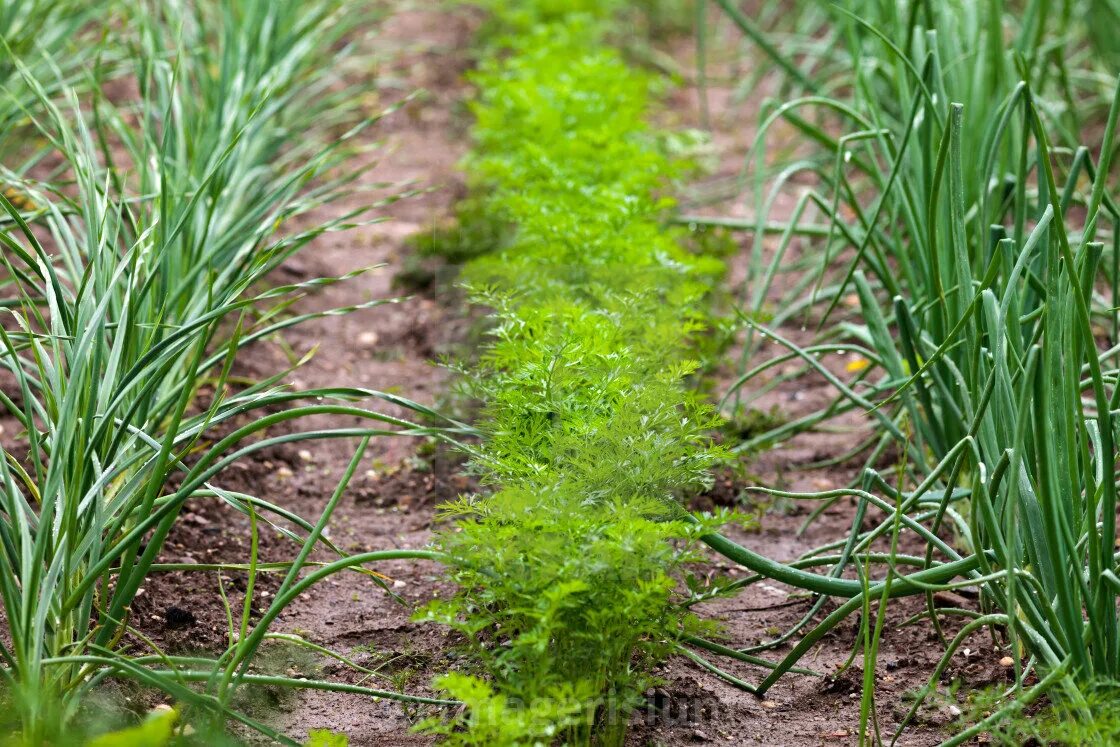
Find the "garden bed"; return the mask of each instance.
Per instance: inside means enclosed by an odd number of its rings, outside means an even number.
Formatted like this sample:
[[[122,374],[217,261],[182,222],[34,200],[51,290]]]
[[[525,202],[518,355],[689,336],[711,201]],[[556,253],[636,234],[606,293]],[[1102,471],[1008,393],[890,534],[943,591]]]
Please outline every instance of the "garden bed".
[[[843,282],[832,308],[847,326],[813,359],[825,299],[787,317],[784,308],[811,286],[820,249],[783,234],[783,226],[814,214],[809,235],[823,240],[827,208],[801,213],[806,192],[832,189],[830,158],[812,149],[842,132],[835,118],[777,120],[767,136],[786,163],[809,162],[768,206],[769,236],[756,242],[750,219],[763,202],[740,177],[764,118],[814,85],[780,56],[788,43],[806,70],[829,55],[776,33],[774,48],[754,43],[750,23],[782,24],[766,3],[705,39],[713,54],[699,86],[696,38],[656,1],[655,23],[625,39],[597,6],[588,17],[499,3],[490,9],[390,3],[373,43],[377,65],[345,73],[361,79],[365,112],[392,110],[356,136],[343,196],[292,215],[285,233],[333,226],[262,277],[260,285],[301,288],[288,312],[310,318],[242,348],[204,382],[180,415],[194,419],[283,370],[293,391],[375,390],[377,419],[401,434],[369,436],[367,413],[313,403],[299,424],[280,419],[253,439],[349,429],[350,437],[285,442],[238,458],[206,484],[213,495],[186,499],[132,601],[121,604],[129,628],[109,645],[178,662],[227,659],[293,581],[284,574],[301,547],[235,498],[249,495],[308,520],[297,533],[306,537],[324,510],[333,511],[303,574],[347,554],[420,551],[329,576],[285,605],[250,655],[252,678],[228,697],[245,723],[228,725],[235,740],[268,745],[267,729],[302,743],[335,731],[353,747],[439,743],[435,733],[494,745],[557,732],[574,743],[858,745],[861,717],[887,738],[907,719],[899,745],[937,745],[1007,705],[997,695],[1065,672],[1051,651],[1058,621],[999,617],[1006,582],[994,557],[1002,539],[973,553],[962,527],[981,520],[957,506],[928,536],[899,531],[905,512],[865,515],[853,485],[871,492],[952,474],[944,505],[1003,476],[1012,459],[962,468],[966,445],[995,438],[981,416],[956,448],[928,399],[900,404],[888,393],[938,375],[953,346],[898,352],[888,345],[906,308],[883,301],[903,256],[878,257]],[[749,579],[752,562],[787,572],[809,552],[887,527],[871,547],[913,565],[934,544],[961,550],[969,583],[941,579],[909,597],[864,583],[858,554],[827,582],[836,590],[803,633],[850,599],[865,600],[791,664],[816,673],[787,672],[762,693],[753,690],[769,673],[730,649],[758,646],[800,626],[818,598],[804,590],[824,576]],[[862,226],[886,204],[895,173],[857,146],[848,155],[864,172],[833,205],[837,225]],[[184,698],[108,677],[106,707],[126,721]],[[145,512],[159,511],[210,447],[257,417],[236,415],[209,426]],[[546,585],[535,609],[522,598],[565,557],[551,542],[566,522],[576,559],[627,557],[626,568],[576,562]],[[1088,275],[1086,321],[1103,349],[1114,321],[1100,305],[1120,279]],[[1018,273],[990,268],[938,293],[952,313],[971,314],[965,291]],[[692,396],[716,400],[740,385],[752,408],[720,426]],[[642,631],[620,656],[592,646],[595,622]],[[1067,187],[1068,215],[1083,217],[1082,203],[1110,208],[1103,177],[1088,188]],[[1016,216],[1044,206],[1035,176],[1005,187]],[[13,464],[33,464],[17,417],[7,415],[0,436]],[[946,645],[973,618],[990,621],[962,639],[920,709],[907,713],[943,661]],[[577,604],[612,583],[633,592],[632,609]],[[851,448],[904,421],[903,431],[867,465]],[[1087,425],[1068,473],[1086,475],[1101,435]],[[711,629],[681,613],[677,601],[735,581],[744,587],[689,607]],[[1078,292],[1030,277],[1019,304]],[[1022,371],[989,385],[1008,420]],[[848,244],[820,270],[820,287],[837,280],[856,254]],[[758,298],[734,295],[775,258],[773,282]],[[611,72],[603,93],[569,89],[587,70]],[[962,163],[951,127],[941,147],[937,175]],[[1045,217],[1018,220],[1028,251],[1044,240]],[[877,402],[829,413],[842,385]],[[550,700],[545,725],[519,722],[526,701]],[[727,512],[697,532],[679,518],[676,497],[697,516]],[[793,350],[784,364],[747,380],[741,360],[757,365]],[[572,220],[580,195],[615,214]],[[20,408],[26,382],[5,372],[0,388]],[[1085,129],[1113,143],[1098,100]],[[637,165],[615,177],[611,158],[595,161],[588,144]],[[541,641],[537,626],[570,612],[569,627]],[[823,412],[822,424],[786,438],[781,427]],[[955,201],[943,210],[935,187],[928,218],[961,218]],[[795,651],[798,635],[761,653],[775,663]],[[646,442],[615,425],[630,416],[649,425]],[[533,118],[551,106],[568,118],[553,131]],[[891,229],[921,213],[906,204],[889,209]],[[1116,383],[1086,363],[1085,391]],[[229,313],[216,336],[239,334],[245,319]],[[1099,416],[1072,386],[1083,426]],[[736,79],[753,64],[766,71],[744,89]],[[631,265],[656,278],[652,288],[621,271]],[[987,345],[995,333],[962,321],[975,338]],[[334,231],[373,204],[372,220]],[[1003,327],[1022,327],[1044,317],[1036,310]],[[867,558],[871,578],[883,578],[886,563]],[[550,362],[530,360],[536,345],[554,352]],[[666,455],[644,471],[633,464],[654,453]],[[596,121],[620,122],[621,133],[596,130]],[[811,512],[831,490],[839,496],[817,515]],[[520,681],[522,668],[539,672],[541,683]],[[870,647],[876,656],[872,675],[861,668]],[[589,651],[606,663],[585,674]],[[620,702],[628,730],[610,721]],[[874,252],[889,241],[869,229]],[[31,172],[46,181],[49,158]],[[496,246],[467,246],[483,234]],[[279,398],[262,412],[286,412]],[[567,141],[564,126],[587,136]],[[979,707],[972,692],[992,693]],[[1052,339],[1074,339],[1065,326]]]

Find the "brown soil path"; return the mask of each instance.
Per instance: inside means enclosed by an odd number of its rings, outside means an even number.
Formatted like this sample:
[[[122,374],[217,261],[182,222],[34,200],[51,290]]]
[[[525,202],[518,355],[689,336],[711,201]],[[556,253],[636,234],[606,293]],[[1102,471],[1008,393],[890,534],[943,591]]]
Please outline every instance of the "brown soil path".
[[[333,308],[402,294],[392,283],[408,250],[405,240],[446,216],[461,193],[455,166],[467,145],[459,103],[466,93],[461,75],[468,63],[467,50],[474,26],[471,15],[424,3],[392,13],[376,38],[387,65],[380,73],[381,95],[386,103],[418,89],[422,92],[408,106],[384,119],[374,137],[385,142],[366,180],[425,190],[423,194],[397,202],[380,211],[389,221],[320,241],[302,256],[298,274],[335,276],[370,265],[385,264],[383,269],[331,287],[306,304],[315,308]],[[363,682],[370,687],[428,694],[432,673],[446,669],[444,630],[410,623],[411,609],[441,591],[441,569],[433,564],[399,562],[378,569],[392,577],[393,590],[405,603],[395,602],[371,581],[349,574],[316,586],[284,616],[282,625],[371,668],[383,668],[387,676]],[[300,354],[318,345],[316,357],[296,373],[301,387],[352,385],[393,392],[423,403],[440,402],[447,384],[446,372],[431,363],[463,335],[462,311],[421,295],[396,303],[338,317],[327,317],[298,329],[287,341]],[[419,444],[414,439],[388,438],[375,441],[331,524],[331,539],[350,550],[422,548],[430,541],[434,506],[467,486],[441,460],[434,467],[413,455]],[[294,736],[321,727],[347,734],[352,746],[426,744],[429,740],[408,735],[413,713],[392,702],[312,692],[300,695],[291,710],[279,714],[275,723]],[[305,516],[316,516],[352,455],[353,443],[313,442],[299,451],[292,475],[278,485],[288,506]],[[327,667],[326,676],[347,676],[344,667]]]

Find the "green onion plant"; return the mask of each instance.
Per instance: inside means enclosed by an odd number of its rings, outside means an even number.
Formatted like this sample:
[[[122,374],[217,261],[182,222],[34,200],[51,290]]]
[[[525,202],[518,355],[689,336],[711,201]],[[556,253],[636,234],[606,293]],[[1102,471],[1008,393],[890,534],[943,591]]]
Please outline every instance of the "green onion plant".
[[[0,362],[16,383],[0,400],[22,428],[22,449],[6,449],[0,459],[0,588],[8,634],[0,649],[0,675],[12,707],[4,714],[18,744],[57,742],[75,728],[82,700],[110,676],[123,676],[164,691],[206,718],[234,719],[286,743],[296,743],[231,707],[233,691],[241,684],[296,686],[303,681],[252,673],[252,655],[269,634],[268,625],[297,594],[329,574],[385,558],[433,556],[420,550],[346,557],[323,538],[323,528],[370,436],[427,435],[445,438],[459,427],[420,405],[389,394],[345,387],[298,391],[283,384],[285,371],[246,386],[233,385],[238,352],[309,318],[344,313],[350,309],[295,314],[290,308],[301,296],[338,279],[322,278],[274,288],[270,273],[319,235],[354,225],[373,204],[325,221],[312,211],[354,190],[358,136],[379,114],[360,113],[346,67],[358,60],[370,15],[344,0],[304,3],[210,0],[202,2],[137,3],[129,9],[129,48],[140,100],[115,104],[96,91],[84,100],[59,77],[41,81],[39,70],[16,60],[19,78],[37,97],[36,127],[65,164],[66,184],[38,186],[33,199],[43,207],[34,228],[11,200],[0,198],[7,221],[0,229],[4,268]],[[280,591],[257,626],[249,627],[250,591],[239,627],[231,622],[230,649],[216,657],[183,659],[122,646],[132,603],[147,574],[159,570],[160,550],[186,500],[218,500],[258,521],[270,522],[302,547],[294,562],[264,569],[254,558],[243,569],[287,572]],[[282,506],[221,488],[222,470],[239,459],[285,442],[338,437],[365,439],[337,494],[317,524],[300,519]],[[319,413],[348,417],[360,426],[301,431],[282,424]],[[423,426],[361,406],[369,398],[409,408],[431,425]],[[341,557],[317,568],[308,554],[322,543]],[[308,685],[384,696],[367,688],[318,681]]]
[[[773,121],[786,120],[814,146],[811,153],[779,173],[769,193],[756,186],[755,259],[761,258],[765,217],[775,196],[799,170],[813,175],[819,186],[804,193],[789,224],[781,229],[776,258],[753,277],[741,318],[758,338],[774,341],[782,353],[748,362],[725,402],[772,368],[790,361],[827,380],[838,393],[833,404],[739,447],[745,451],[817,427],[845,411],[865,412],[875,432],[856,451],[867,459],[855,485],[814,495],[767,492],[826,504],[845,496],[857,501],[852,533],[791,563],[776,563],[716,535],[704,539],[713,549],[757,572],[723,592],[769,577],[820,594],[810,614],[791,630],[763,646],[714,653],[741,656],[801,639],[759,684],[739,683],[761,694],[847,616],[861,611],[865,673],[870,672],[890,597],[927,595],[926,616],[947,647],[940,663],[894,735],[896,739],[970,633],[989,627],[1017,662],[1009,699],[991,717],[949,740],[956,745],[1051,689],[1060,687],[1063,706],[1088,719],[1086,691],[1117,678],[1116,455],[1117,365],[1116,264],[1119,252],[1113,169],[1120,90],[1115,81],[1104,117],[1087,123],[1082,90],[1061,79],[1070,71],[1051,65],[1054,39],[1067,40],[1061,9],[1034,2],[1013,22],[1002,3],[917,5],[902,19],[895,4],[871,4],[887,15],[877,27],[873,7],[861,17],[839,8],[828,11],[859,58],[844,82],[821,86],[763,35],[789,78],[809,93],[775,107],[760,128],[759,145]],[[804,232],[813,264],[779,322],[803,321],[820,332],[808,345],[759,322],[758,312],[784,252],[811,207],[815,232]],[[949,631],[932,593],[966,586],[980,589],[980,609],[953,611],[966,621]],[[873,674],[866,674],[859,736],[867,742],[882,737],[875,733]],[[833,352],[856,353],[868,367],[845,378],[820,360]],[[759,31],[733,4],[719,2],[749,37]],[[898,550],[903,531],[920,540],[921,552]],[[819,620],[825,597],[840,597],[842,604]],[[890,452],[900,460],[896,475],[880,472]],[[848,313],[837,301],[854,294],[857,312]],[[1016,43],[1004,45],[1010,23]]]

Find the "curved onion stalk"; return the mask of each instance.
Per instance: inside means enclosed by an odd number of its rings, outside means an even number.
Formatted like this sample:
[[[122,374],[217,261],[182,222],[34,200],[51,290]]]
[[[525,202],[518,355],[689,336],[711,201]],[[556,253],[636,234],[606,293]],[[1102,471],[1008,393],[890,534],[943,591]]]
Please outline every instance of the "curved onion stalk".
[[[828,576],[808,571],[803,563],[777,564],[714,534],[704,539],[710,547],[760,574],[813,592],[848,600],[822,620],[753,690],[762,693],[844,617],[902,593],[929,595],[928,617],[940,628],[931,593],[967,585],[980,588],[982,609],[999,611],[967,623],[965,632],[988,626],[999,630],[1012,651],[1030,653],[1048,685],[1059,684],[1072,708],[1083,702],[1078,689],[1094,681],[1120,677],[1120,624],[1116,610],[1116,445],[1117,377],[1115,349],[1101,350],[1097,338],[1116,330],[1117,210],[1109,187],[1120,110],[1120,85],[1115,91],[1099,148],[1055,149],[1049,137],[1058,126],[1026,78],[977,114],[955,102],[934,111],[931,101],[950,101],[934,55],[907,70],[911,118],[886,128],[890,136],[870,141],[827,184],[845,202],[872,198],[872,212],[821,197],[840,247],[856,250],[837,287],[854,286],[863,323],[842,325],[839,330],[874,352],[858,391],[817,364],[816,350],[778,341],[835,385],[844,408],[868,410],[879,421],[879,433],[908,455],[907,479],[920,487],[906,494],[866,470],[864,485],[897,501],[897,516],[884,498],[873,502],[885,515],[872,530],[850,535]],[[902,574],[896,552],[872,554],[872,543],[908,521],[917,523],[927,547],[920,569]],[[840,578],[839,573],[866,561],[886,572],[869,582]],[[961,547],[951,553],[938,539],[949,524]],[[871,662],[878,631],[863,642]],[[967,509],[952,509],[957,494],[967,496]],[[878,124],[890,115],[872,107],[869,114]],[[947,646],[945,662],[966,633]],[[1026,701],[1042,692],[1034,687],[1021,695]],[[893,50],[881,62],[897,61],[900,50]],[[872,717],[865,700],[863,723]],[[802,496],[827,501],[825,493]]]
[[[348,165],[359,131],[374,119],[356,111],[359,99],[341,77],[354,57],[342,41],[360,38],[369,15],[341,0],[293,3],[210,1],[132,5],[141,99],[135,111],[124,111],[98,98],[91,113],[67,90],[62,106],[27,68],[21,76],[47,115],[35,124],[63,157],[73,183],[65,192],[42,191],[43,213],[34,232],[9,200],[0,198],[8,223],[0,228],[8,321],[0,330],[0,364],[12,374],[18,391],[0,394],[0,404],[24,426],[28,452],[0,457],[0,591],[11,640],[0,647],[0,674],[12,691],[14,727],[27,744],[39,744],[69,729],[79,699],[107,668],[184,697],[183,677],[132,661],[117,647],[127,627],[129,607],[187,499],[217,497],[257,520],[258,514],[311,547],[319,541],[319,528],[266,503],[221,489],[222,470],[239,458],[274,446],[304,439],[398,435],[450,438],[468,430],[409,400],[369,390],[337,388],[290,392],[277,376],[234,392],[230,373],[243,346],[316,315],[287,315],[292,301],[330,278],[260,292],[272,270],[318,235],[354,224],[368,208],[282,234],[280,226],[347,192],[359,173]],[[272,427],[318,413],[359,418],[360,426],[272,435]],[[256,676],[234,668],[235,676],[200,704],[228,717],[231,688]],[[371,399],[410,409],[425,425],[365,408],[356,402]],[[310,579],[384,557],[345,557],[313,572]],[[254,651],[242,642],[233,661],[242,667]],[[293,575],[306,566],[306,550],[287,570]]]
[[[835,302],[851,291],[853,269],[863,266],[873,285],[889,294],[920,299],[930,271],[917,260],[893,255],[897,243],[885,226],[905,227],[919,257],[927,257],[929,189],[935,185],[933,158],[949,115],[945,102],[954,101],[963,104],[967,132],[981,132],[999,120],[1019,76],[1031,81],[1049,131],[1066,147],[1075,147],[1083,114],[1085,121],[1102,124],[1112,86],[1095,71],[1100,62],[1087,53],[1087,31],[1072,20],[1078,15],[1058,10],[1055,3],[1029,2],[1026,8],[1011,14],[1002,2],[912,4],[906,13],[893,3],[860,2],[843,6],[796,3],[782,12],[758,15],[770,19],[768,27],[740,12],[735,2],[715,2],[741,33],[754,56],[769,59],[792,91],[772,106],[760,125],[739,183],[754,219],[732,221],[716,218],[716,224],[749,230],[755,235],[742,294],[742,313],[757,320],[766,311],[778,268],[792,266],[780,259],[824,223],[831,225],[822,245],[825,261],[810,262],[811,269],[795,282],[787,283],[773,325],[794,320],[793,313],[804,314],[806,323],[821,298],[833,302],[818,320],[821,325],[835,309]],[[1014,172],[1017,157],[1011,144],[992,152],[985,137],[966,137],[962,163],[978,166],[994,156],[995,177]],[[817,185],[799,194],[798,205],[790,219],[775,221],[770,217],[778,194],[788,190],[789,179]],[[857,249],[847,271],[823,294],[830,259],[849,247]],[[796,149],[790,162],[767,163],[772,154],[783,152],[789,126],[818,149]],[[988,186],[972,179],[964,181],[966,204],[976,204]],[[748,330],[741,367],[746,370],[760,343]],[[765,235],[779,234],[770,260],[761,252]],[[744,407],[741,388],[733,390],[730,406]],[[868,194],[888,195],[877,203],[864,199]],[[702,226],[710,221],[690,216],[689,223]],[[815,246],[806,254],[811,261],[820,259]],[[804,294],[807,279],[817,292]]]

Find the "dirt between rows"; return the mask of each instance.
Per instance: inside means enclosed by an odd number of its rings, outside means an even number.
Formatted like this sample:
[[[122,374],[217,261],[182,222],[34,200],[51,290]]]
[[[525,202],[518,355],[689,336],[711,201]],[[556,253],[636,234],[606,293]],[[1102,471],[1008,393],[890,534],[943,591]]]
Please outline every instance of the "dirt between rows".
[[[410,237],[446,219],[463,190],[456,164],[468,146],[463,73],[470,64],[469,46],[478,18],[467,10],[399,4],[378,37],[386,64],[379,72],[376,94],[388,102],[418,88],[426,91],[381,124],[371,138],[385,142],[366,180],[419,187],[422,193],[384,208],[387,222],[325,237],[283,268],[287,280],[342,274],[356,268],[383,263],[386,268],[323,289],[303,303],[304,309],[324,309],[397,296],[392,277],[406,265]],[[648,707],[635,715],[628,745],[739,744],[788,745],[855,744],[862,684],[861,657],[837,675],[856,642],[859,621],[853,617],[823,639],[802,664],[832,677],[786,676],[761,699],[734,687],[679,657],[657,672],[663,683],[650,693]],[[343,574],[308,591],[282,615],[274,629],[300,634],[378,672],[372,679],[343,665],[276,646],[266,646],[260,666],[302,676],[336,678],[380,688],[430,695],[431,678],[456,664],[455,641],[438,626],[411,622],[413,608],[449,590],[443,569],[428,562],[396,561],[379,566],[396,600],[370,577]],[[307,323],[285,335],[285,343],[299,356],[317,347],[314,357],[293,374],[293,386],[351,385],[396,392],[421,402],[446,403],[450,376],[431,362],[444,353],[470,355],[470,323],[453,288],[438,286],[400,302]],[[415,439],[375,438],[329,526],[329,538],[345,551],[422,547],[432,539],[437,505],[473,488],[456,457]],[[345,733],[354,747],[431,743],[409,730],[428,711],[383,700],[321,692],[285,693],[263,689],[248,694],[241,706],[297,738],[322,727]],[[217,480],[220,486],[261,496],[314,521],[354,453],[354,441],[314,441],[273,450],[236,464]],[[228,642],[226,611],[221,602],[218,573],[153,574],[133,608],[133,624],[171,653],[221,650]],[[848,484],[853,465],[805,472],[800,466],[840,453],[854,441],[850,434],[812,434],[751,459],[745,471],[726,470],[699,504],[754,507],[742,490],[757,482],[808,491]],[[906,697],[927,681],[942,649],[927,621],[901,628],[899,624],[922,609],[923,599],[891,603],[876,675],[879,725],[887,734],[910,704]],[[735,597],[702,604],[697,611],[723,623],[729,645],[744,646],[767,640],[798,622],[812,601],[776,583],[757,583]],[[170,562],[245,562],[249,549],[249,519],[214,502],[191,504],[166,544],[163,560]],[[757,531],[732,530],[736,539],[767,556],[785,560],[845,534],[852,522],[852,503],[840,502],[802,533],[797,532],[811,506],[782,502],[764,515]],[[714,137],[720,165],[712,181],[733,175],[752,135],[726,89],[711,90]],[[1007,680],[991,641],[978,636],[952,662],[944,680],[962,679],[968,689]],[[927,746],[943,740],[958,712],[950,701],[928,706],[898,744]],[[807,379],[781,386],[761,402],[794,416],[831,395],[824,382]],[[263,376],[287,365],[289,353],[273,342],[254,347],[240,373]],[[671,94],[669,126],[697,125],[697,92],[686,84]],[[261,560],[289,560],[297,546],[272,530],[261,531]],[[246,577],[227,572],[223,587],[234,609],[240,609]],[[255,615],[266,605],[278,582],[268,575],[259,580]],[[721,668],[756,683],[764,670],[721,660]],[[692,57],[688,40],[678,40],[668,50],[687,68]],[[698,572],[740,575],[741,569],[715,561]],[[298,427],[349,426],[327,417]],[[734,260],[730,281],[742,276],[741,260]],[[724,212],[738,208],[727,204],[709,208]],[[750,237],[739,237],[744,256]]]

